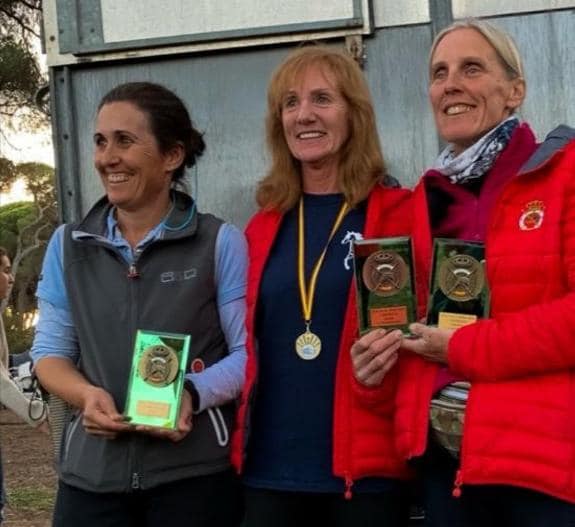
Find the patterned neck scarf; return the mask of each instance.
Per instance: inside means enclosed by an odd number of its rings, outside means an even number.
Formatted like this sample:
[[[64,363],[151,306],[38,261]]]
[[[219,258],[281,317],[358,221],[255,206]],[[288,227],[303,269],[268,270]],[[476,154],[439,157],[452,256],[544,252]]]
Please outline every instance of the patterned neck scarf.
[[[498,155],[508,144],[512,134],[519,123],[517,116],[512,116],[501,122],[496,128],[486,134],[474,144],[458,155],[455,155],[451,146],[447,146],[441,153],[434,164],[433,168],[449,178],[453,184],[462,184],[479,179],[490,170]]]

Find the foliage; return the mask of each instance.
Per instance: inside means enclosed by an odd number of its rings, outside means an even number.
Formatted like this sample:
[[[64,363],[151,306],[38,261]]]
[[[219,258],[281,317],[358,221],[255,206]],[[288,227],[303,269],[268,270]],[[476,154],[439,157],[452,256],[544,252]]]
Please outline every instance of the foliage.
[[[11,309],[6,309],[2,315],[3,316],[4,324],[8,346],[10,353],[16,354],[25,352],[30,350],[33,342],[34,334],[34,327],[30,325],[30,316],[14,311]],[[36,312],[30,312],[31,315]]]
[[[8,300],[8,308],[4,313],[4,325],[9,348],[12,353],[22,352],[30,348],[33,336],[31,326],[36,310],[36,301],[35,294],[47,240],[53,231],[57,223],[54,181],[54,170],[47,165],[40,163],[31,163],[11,164],[0,158],[0,188],[9,188],[16,179],[22,179],[25,183],[26,189],[33,195],[33,201],[12,203],[0,207],[0,246],[4,246],[12,257],[13,270],[16,279]]]
[[[34,292],[43,256],[43,247],[56,222],[55,197],[52,168],[37,163],[18,165],[0,157],[0,193],[9,190],[15,181],[21,178],[25,181],[27,188],[34,196],[34,203],[16,204],[0,208],[0,244],[4,244],[11,253],[16,281],[9,298],[10,308],[4,312],[8,339],[12,345],[12,351],[19,351],[30,339],[29,320],[35,311]],[[37,107],[38,94],[46,91],[46,82],[36,58],[36,51],[40,46],[40,22],[42,10],[42,0],[0,0],[0,134],[5,136],[7,129],[33,129],[47,124],[48,113],[45,106]],[[4,360],[3,354],[4,344],[4,316],[0,318],[0,360]],[[7,300],[1,300],[0,311],[5,311]]]
[[[42,0],[0,0],[0,25],[9,33],[13,34],[26,43],[29,48],[30,41],[35,38],[39,39],[40,35],[38,29],[40,20],[42,5]]]
[[[14,126],[14,118],[18,112],[24,111],[26,115],[25,123],[30,127],[38,126],[45,123],[46,117],[37,107],[35,101],[39,88],[46,82],[40,70],[34,51],[40,40],[39,32],[41,11],[41,0],[0,0],[0,116],[6,116],[5,123]]]
[[[35,293],[40,273],[47,240],[56,225],[55,207],[47,216],[39,212],[39,207],[33,202],[16,202],[0,207],[0,245],[4,246],[12,256],[16,279],[8,300],[8,307],[4,312],[4,320],[7,339],[11,353],[17,353],[29,349],[33,336],[31,325],[37,307]]]
[[[17,238],[21,229],[34,220],[35,214],[34,204],[31,202],[15,202],[0,207],[0,245],[6,248],[11,255],[15,254],[17,246]]]
[[[8,192],[16,180],[16,167],[14,163],[8,159],[0,157],[0,192]]]
[[[35,203],[42,205],[55,204],[56,198],[54,180],[54,169],[48,165],[36,162],[28,162],[15,165],[16,179],[22,178],[25,182],[27,191],[33,195]]]
[[[43,82],[37,62],[32,52],[28,50],[10,36],[0,36],[0,113],[12,118],[21,107],[30,107],[36,113],[34,106],[35,95]]]

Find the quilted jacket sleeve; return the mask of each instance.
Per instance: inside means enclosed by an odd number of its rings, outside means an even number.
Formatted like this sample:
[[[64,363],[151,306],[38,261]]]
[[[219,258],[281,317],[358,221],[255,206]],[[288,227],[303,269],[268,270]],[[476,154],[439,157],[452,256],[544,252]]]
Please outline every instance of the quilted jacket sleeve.
[[[575,367],[575,148],[570,148],[562,163],[565,183],[563,189],[565,197],[558,226],[561,243],[560,256],[560,268],[539,269],[539,272],[547,272],[556,279],[556,287],[562,287],[564,293],[512,313],[478,322],[456,330],[450,342],[448,352],[449,366],[454,372],[473,381],[499,381],[531,375],[551,373]],[[495,295],[497,284],[492,284]],[[517,246],[519,259],[521,247]],[[564,162],[569,164],[566,171]]]

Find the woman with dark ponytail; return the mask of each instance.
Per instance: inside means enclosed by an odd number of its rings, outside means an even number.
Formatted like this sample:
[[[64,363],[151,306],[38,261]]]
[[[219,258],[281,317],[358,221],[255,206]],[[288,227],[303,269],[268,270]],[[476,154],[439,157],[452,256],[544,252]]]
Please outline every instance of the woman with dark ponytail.
[[[162,524],[227,527],[240,524],[241,504],[236,477],[229,466],[228,438],[234,416],[235,400],[242,386],[245,357],[244,307],[246,255],[245,240],[236,228],[211,215],[199,213],[191,196],[175,188],[206,148],[201,133],[194,128],[185,105],[173,92],[157,84],[139,82],[123,84],[111,90],[99,104],[94,133],[94,162],[106,194],[77,225],[62,226],[49,243],[38,291],[40,315],[33,351],[37,374],[44,387],[69,403],[75,411],[64,432],[59,463],[60,482],[54,518],[54,526],[154,526]],[[189,335],[192,342],[178,424],[174,430],[131,425],[122,413],[126,402],[133,350],[138,330]]]

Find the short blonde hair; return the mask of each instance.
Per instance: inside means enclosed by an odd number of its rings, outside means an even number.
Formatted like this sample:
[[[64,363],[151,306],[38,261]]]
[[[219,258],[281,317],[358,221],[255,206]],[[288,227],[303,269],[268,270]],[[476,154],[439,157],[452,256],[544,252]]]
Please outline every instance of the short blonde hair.
[[[348,204],[353,207],[366,198],[376,182],[387,174],[380,146],[371,96],[362,71],[357,63],[347,53],[320,45],[309,45],[297,49],[289,54],[272,75],[268,88],[266,126],[266,136],[268,149],[271,155],[271,165],[265,178],[259,183],[256,196],[258,204],[263,208],[284,212],[295,206],[302,192],[301,163],[291,154],[284,134],[282,120],[282,102],[296,79],[303,75],[309,66],[318,66],[333,76],[336,86],[348,105],[350,131],[348,139],[342,147],[340,167],[338,173],[338,184]]]

